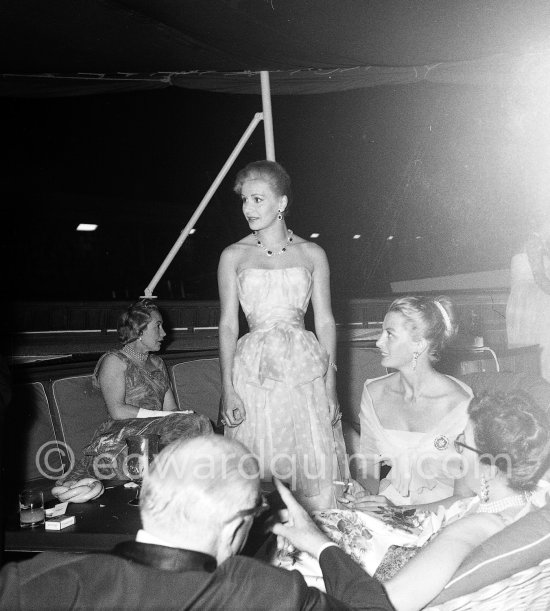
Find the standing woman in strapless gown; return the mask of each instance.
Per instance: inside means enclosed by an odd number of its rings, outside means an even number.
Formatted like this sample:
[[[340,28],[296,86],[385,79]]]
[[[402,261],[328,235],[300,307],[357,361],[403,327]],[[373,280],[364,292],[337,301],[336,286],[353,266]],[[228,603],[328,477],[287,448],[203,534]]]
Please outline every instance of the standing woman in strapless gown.
[[[550,216],[546,213],[537,218],[537,231],[532,232],[525,243],[523,250],[513,256],[511,263],[511,288],[506,310],[506,320],[508,344],[510,348],[539,344],[540,350],[540,361],[541,375],[550,382]]]
[[[226,435],[243,443],[259,458],[262,480],[275,476],[288,482],[302,504],[309,510],[335,507],[339,491],[333,483],[348,474],[336,390],[336,328],[331,306],[329,268],[326,256],[321,247],[296,235],[287,228],[285,219],[291,199],[290,178],[282,166],[273,161],[258,161],[249,164],[237,174],[234,190],[242,199],[242,210],[252,232],[223,251],[219,262],[218,277],[221,311],[219,328],[222,383],[221,416]],[[316,336],[304,328],[304,318],[310,299],[313,305]],[[239,302],[247,318],[250,332],[239,339]]]

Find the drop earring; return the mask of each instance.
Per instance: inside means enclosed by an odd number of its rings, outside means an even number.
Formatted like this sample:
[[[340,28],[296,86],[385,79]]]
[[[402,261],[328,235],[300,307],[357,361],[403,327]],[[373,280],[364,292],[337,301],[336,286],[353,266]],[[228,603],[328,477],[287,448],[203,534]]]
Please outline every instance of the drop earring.
[[[482,475],[480,481],[480,499],[483,504],[488,503],[490,494],[490,485],[488,481],[485,477],[486,476]]]
[[[279,221],[282,221],[283,219],[282,211],[279,208],[277,217]]]
[[[412,369],[415,370],[416,370],[419,354],[416,350],[413,354],[412,365]]]

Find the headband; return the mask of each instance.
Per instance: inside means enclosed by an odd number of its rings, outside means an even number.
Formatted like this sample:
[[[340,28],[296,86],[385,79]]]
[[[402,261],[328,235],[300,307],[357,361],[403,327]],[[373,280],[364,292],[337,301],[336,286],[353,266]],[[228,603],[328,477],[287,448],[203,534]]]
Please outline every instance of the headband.
[[[438,300],[434,300],[434,304],[436,305],[440,312],[444,322],[445,327],[447,331],[451,331],[452,327],[452,324],[449,315],[445,309]]]

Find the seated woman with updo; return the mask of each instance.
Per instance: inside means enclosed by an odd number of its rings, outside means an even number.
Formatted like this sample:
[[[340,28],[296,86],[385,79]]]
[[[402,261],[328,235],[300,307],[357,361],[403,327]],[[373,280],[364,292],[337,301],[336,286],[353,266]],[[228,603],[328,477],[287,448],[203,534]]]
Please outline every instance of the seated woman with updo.
[[[384,319],[382,334],[376,344],[381,354],[381,365],[395,371],[382,377],[365,381],[358,420],[345,432],[352,472],[356,480],[353,485],[356,509],[371,509],[384,505],[412,505],[438,503],[447,497],[449,502],[464,495],[460,480],[456,478],[459,461],[452,442],[455,436],[463,430],[467,419],[467,408],[472,396],[472,390],[459,380],[439,372],[433,367],[444,348],[454,336],[456,329],[452,304],[447,297],[406,296],[392,302]],[[389,466],[389,473],[380,481],[379,474],[381,465]]]
[[[84,455],[72,471],[58,481],[51,492],[62,501],[84,502],[100,495],[104,491],[100,479],[129,479],[124,470],[124,461],[127,454],[125,438],[129,436],[148,433],[160,435],[160,445],[166,445],[176,439],[214,433],[209,418],[199,414],[179,412],[171,386],[166,366],[161,358],[153,353],[158,351],[166,334],[163,328],[163,320],[157,305],[151,299],[142,299],[129,307],[120,317],[118,327],[119,337],[123,345],[120,349],[110,350],[99,359],[94,372],[93,384],[101,390],[110,418],[101,425],[84,451]]]

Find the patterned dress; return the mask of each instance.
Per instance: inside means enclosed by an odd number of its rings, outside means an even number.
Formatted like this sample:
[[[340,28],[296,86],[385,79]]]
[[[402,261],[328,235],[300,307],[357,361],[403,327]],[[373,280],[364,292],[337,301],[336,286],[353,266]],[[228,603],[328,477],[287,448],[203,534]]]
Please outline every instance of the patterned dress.
[[[160,436],[159,443],[161,447],[182,437],[189,438],[213,432],[209,419],[202,415],[194,413],[175,412],[169,416],[156,418],[132,418],[117,420],[110,418],[101,424],[93,435],[91,441],[83,450],[84,455],[76,464],[58,483],[68,479],[72,480],[90,476],[100,479],[129,479],[125,468],[125,461],[127,454],[126,437],[141,434],[156,434]],[[125,404],[140,408],[162,412],[165,394],[170,388],[170,382],[165,364],[159,356],[150,353],[149,359],[155,368],[150,371],[130,358],[120,350],[110,350],[99,359],[94,371],[93,384],[99,389],[98,373],[102,362],[107,355],[114,354],[126,364],[125,379]]]
[[[336,506],[336,496],[333,481],[347,471],[344,444],[340,422],[332,428],[324,378],[328,365],[328,356],[312,332],[304,330],[304,317],[313,289],[313,277],[306,267],[292,267],[284,269],[266,269],[248,268],[238,274],[238,292],[241,305],[248,321],[250,332],[238,340],[233,367],[233,384],[246,409],[246,420],[236,428],[226,428],[226,435],[240,441],[259,458],[262,479],[270,479],[274,475],[290,483],[298,499],[308,510],[312,510]]]

